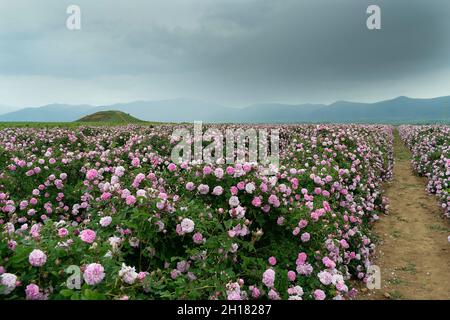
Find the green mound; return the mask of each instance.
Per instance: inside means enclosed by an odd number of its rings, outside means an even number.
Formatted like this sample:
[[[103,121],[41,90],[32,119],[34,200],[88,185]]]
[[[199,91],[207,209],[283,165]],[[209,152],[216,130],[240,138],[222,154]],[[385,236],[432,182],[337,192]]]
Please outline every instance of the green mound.
[[[99,122],[120,123],[141,123],[145,121],[143,121],[134,117],[129,114],[119,111],[102,111],[89,115],[88,115],[76,121],[77,122]]]

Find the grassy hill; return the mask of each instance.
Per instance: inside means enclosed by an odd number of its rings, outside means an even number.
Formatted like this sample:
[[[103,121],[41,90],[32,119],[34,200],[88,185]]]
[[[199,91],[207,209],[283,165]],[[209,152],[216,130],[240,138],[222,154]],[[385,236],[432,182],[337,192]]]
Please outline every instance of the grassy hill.
[[[124,112],[118,111],[100,111],[83,117],[75,122],[94,122],[121,123],[125,124],[128,123],[142,123],[145,122],[132,116]]]

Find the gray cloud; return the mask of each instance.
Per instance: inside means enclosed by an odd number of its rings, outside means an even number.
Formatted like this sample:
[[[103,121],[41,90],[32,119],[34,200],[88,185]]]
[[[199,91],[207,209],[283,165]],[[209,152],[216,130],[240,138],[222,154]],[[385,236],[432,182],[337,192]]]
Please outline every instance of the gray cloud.
[[[186,97],[208,100],[225,104],[244,104],[263,101],[298,102],[329,102],[339,99],[374,100],[402,94],[429,96],[445,94],[445,86],[450,84],[450,3],[445,0],[384,0],[286,0],[282,1],[268,0],[136,0],[132,2],[121,0],[75,1],[82,8],[82,31],[72,32],[65,29],[65,8],[74,1],[49,0],[35,1],[17,0],[13,3],[0,3],[0,84],[1,104],[37,104],[53,102],[94,103],[98,104],[139,99],[156,99]],[[382,30],[370,31],[365,28],[366,10],[369,4],[379,4],[382,10]],[[27,99],[15,93],[22,87],[27,90]],[[430,82],[439,80],[441,85],[429,86]]]

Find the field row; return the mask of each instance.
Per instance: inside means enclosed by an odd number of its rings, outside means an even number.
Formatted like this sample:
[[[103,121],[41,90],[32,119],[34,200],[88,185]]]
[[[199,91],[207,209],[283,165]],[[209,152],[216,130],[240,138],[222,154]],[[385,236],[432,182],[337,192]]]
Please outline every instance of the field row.
[[[402,138],[413,153],[413,157],[412,164],[415,171],[420,175],[428,177],[427,191],[437,195],[442,206],[445,216],[450,218],[450,126],[401,126],[399,132]]]
[[[349,283],[351,278],[367,281],[367,270],[374,247],[369,230],[370,225],[386,207],[387,201],[382,195],[381,184],[392,177],[393,153],[393,127],[380,125],[299,125],[277,127],[280,131],[281,163],[276,175],[266,176],[261,165],[246,162],[232,164],[187,162],[177,165],[170,160],[170,153],[176,143],[171,137],[173,126],[86,127],[62,129],[6,128],[0,131],[0,293],[3,299],[328,299],[346,299],[354,297],[357,292]],[[222,132],[229,127],[217,126]]]

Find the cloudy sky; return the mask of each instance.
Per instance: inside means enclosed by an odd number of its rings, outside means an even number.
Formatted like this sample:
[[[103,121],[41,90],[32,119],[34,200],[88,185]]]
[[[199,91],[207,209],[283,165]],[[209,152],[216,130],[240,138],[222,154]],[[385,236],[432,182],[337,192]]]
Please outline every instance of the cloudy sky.
[[[177,98],[199,99],[231,106],[242,106],[260,102],[313,103],[327,103],[339,100],[374,101],[398,96],[427,97],[450,95],[450,1],[445,0],[152,0],[0,0],[0,105],[17,107],[42,105],[55,102],[76,104],[83,103],[98,105],[139,100],[155,100]],[[66,9],[71,4],[80,5],[82,15],[82,30],[70,32],[66,27]],[[382,30],[371,31],[366,28],[366,9],[371,4],[380,5],[382,12]]]

